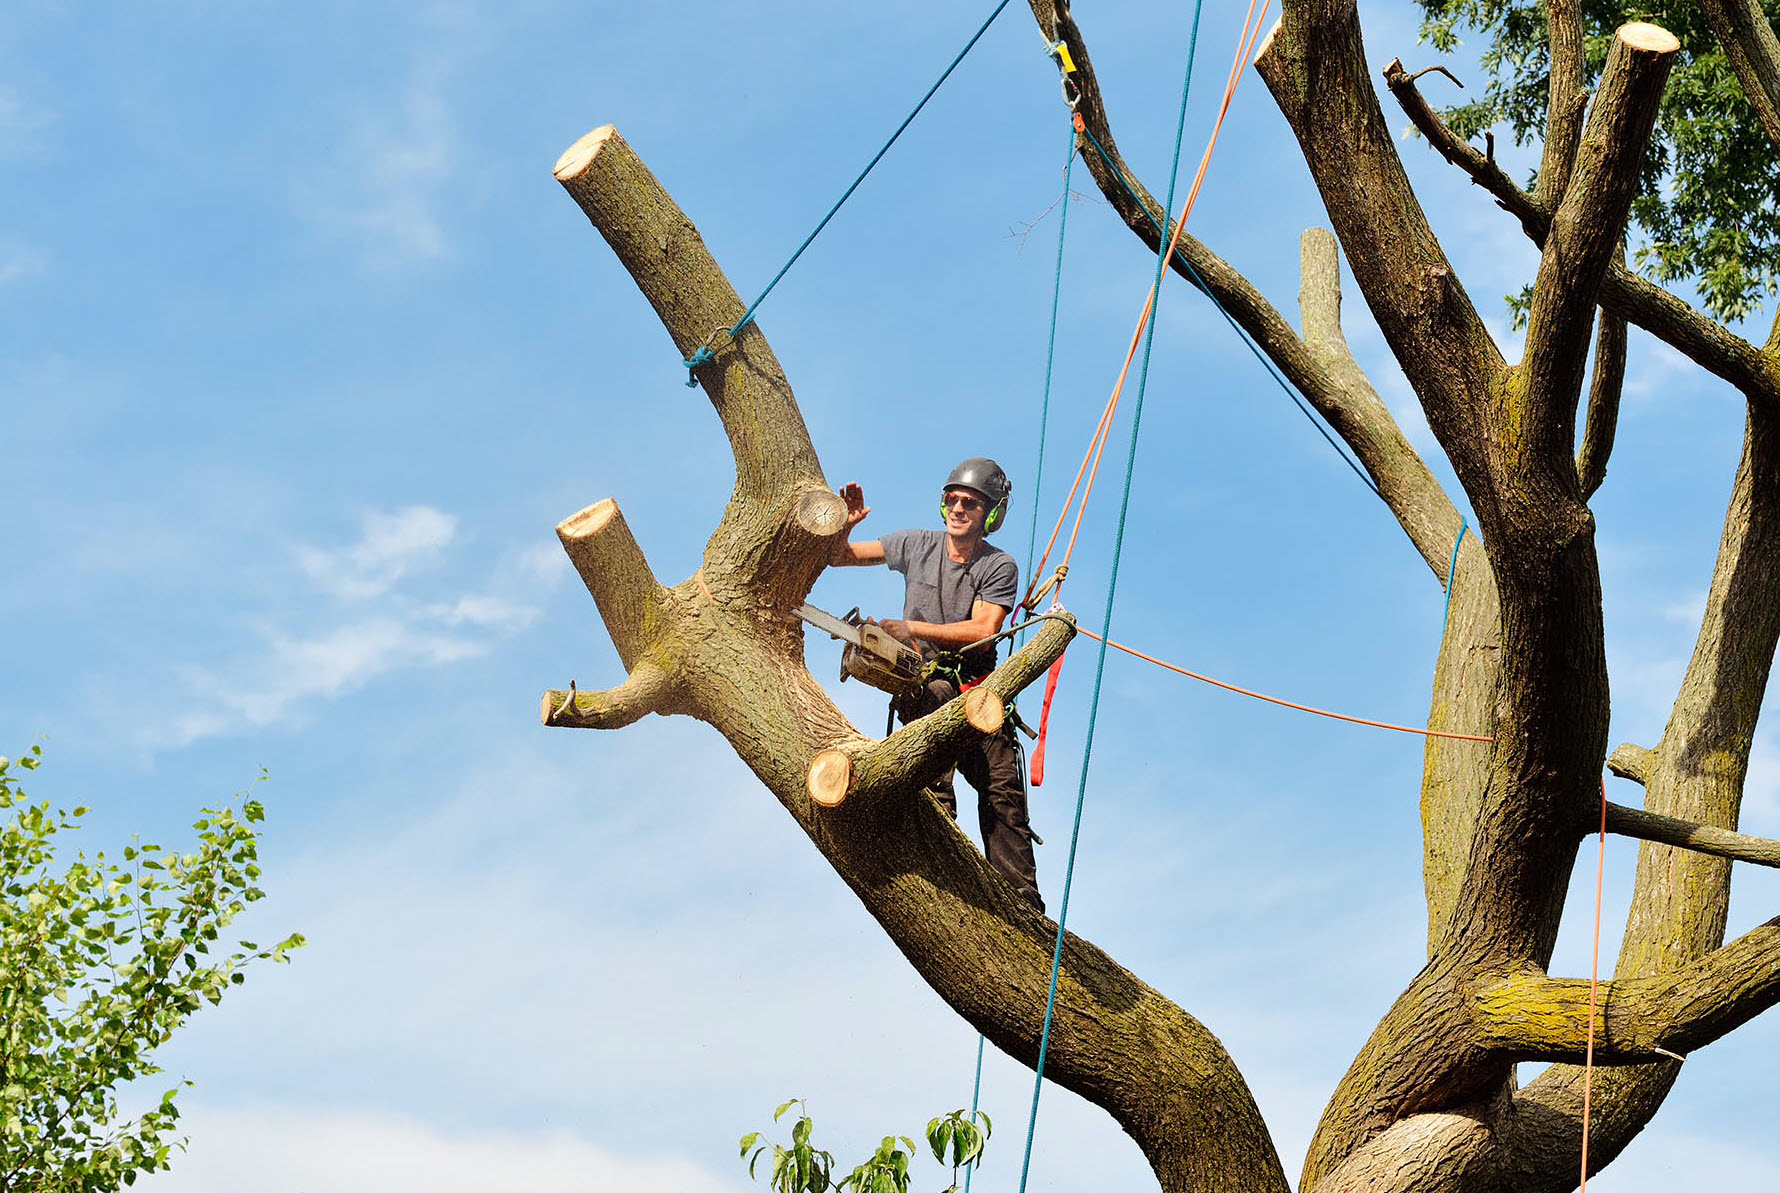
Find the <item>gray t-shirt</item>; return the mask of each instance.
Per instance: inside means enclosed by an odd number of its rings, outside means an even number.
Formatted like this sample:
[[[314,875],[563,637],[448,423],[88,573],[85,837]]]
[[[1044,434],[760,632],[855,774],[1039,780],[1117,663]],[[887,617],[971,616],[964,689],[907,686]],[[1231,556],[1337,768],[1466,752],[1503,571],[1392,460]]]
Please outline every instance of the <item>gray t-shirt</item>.
[[[1018,568],[1013,556],[983,541],[974,559],[962,565],[951,560],[946,551],[946,533],[935,528],[894,531],[881,539],[887,566],[905,577],[904,619],[943,624],[969,620],[976,599],[1012,609],[1018,601]],[[994,664],[994,648],[984,648],[972,655],[973,670],[988,671]],[[916,641],[924,658],[930,659],[938,652],[930,643]]]

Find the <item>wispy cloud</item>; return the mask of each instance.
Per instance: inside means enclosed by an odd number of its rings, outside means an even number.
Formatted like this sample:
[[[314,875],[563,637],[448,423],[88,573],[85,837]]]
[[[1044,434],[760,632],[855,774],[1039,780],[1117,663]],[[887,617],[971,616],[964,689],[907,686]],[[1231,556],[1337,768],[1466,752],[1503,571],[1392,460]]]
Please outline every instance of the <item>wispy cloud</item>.
[[[304,571],[322,591],[348,600],[364,600],[383,595],[412,568],[435,559],[453,542],[458,524],[454,516],[426,506],[412,506],[390,513],[369,513],[364,516],[359,541],[337,551],[305,546],[298,549],[298,559]]]
[[[563,575],[561,567],[546,571],[537,547],[511,552],[481,586],[440,596],[437,585],[458,542],[457,518],[441,510],[418,505],[364,515],[358,539],[337,548],[305,544],[292,548],[290,558],[315,594],[287,613],[260,624],[255,641],[216,665],[184,667],[185,707],[147,729],[140,740],[149,748],[179,748],[205,737],[302,721],[315,704],[343,696],[396,673],[447,665],[482,656],[498,640],[527,628],[538,619],[537,594]],[[424,596],[404,591],[403,585],[424,575],[428,586]]]
[[[521,1189],[531,1193],[578,1193],[589,1190],[625,1190],[629,1193],[736,1193],[742,1186],[715,1178],[690,1160],[673,1156],[625,1156],[598,1145],[574,1132],[559,1128],[528,1132],[446,1132],[405,1117],[341,1115],[303,1108],[260,1106],[233,1110],[200,1109],[181,1120],[193,1135],[187,1155],[153,1185],[161,1193],[229,1193],[267,1186],[268,1173],[276,1173],[275,1186],[312,1193],[482,1193],[490,1189]]]
[[[456,77],[475,46],[474,18],[459,6],[430,6],[423,17],[432,35],[417,37],[398,92],[353,114],[342,136],[340,189],[315,206],[325,227],[359,242],[363,264],[372,269],[391,269],[423,264],[451,255],[452,247],[441,198],[458,165],[460,136],[451,101]]]

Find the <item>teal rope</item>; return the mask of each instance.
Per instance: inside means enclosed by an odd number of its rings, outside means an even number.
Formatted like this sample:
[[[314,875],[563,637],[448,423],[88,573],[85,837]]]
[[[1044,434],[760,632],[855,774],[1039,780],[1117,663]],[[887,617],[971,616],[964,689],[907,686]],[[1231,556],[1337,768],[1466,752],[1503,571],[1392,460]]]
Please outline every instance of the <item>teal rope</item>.
[[[1451,597],[1456,577],[1456,564],[1460,548],[1468,523],[1468,515],[1462,515],[1460,527],[1453,544],[1445,586],[1445,601],[1443,606],[1442,629],[1443,637],[1450,610]]]
[[[1070,185],[1075,154],[1075,135],[1072,122],[1069,127],[1066,163],[1054,275],[1054,281],[1042,400],[1037,461],[1032,482],[1033,496],[1033,509],[1026,567],[1026,573],[1030,581],[1036,550],[1036,536],[1039,519],[1040,489],[1044,460],[1058,323],[1067,219],[1070,197]]]
[[[1057,986],[1092,748],[1125,529],[1126,525],[1147,377],[1158,314],[1154,307],[1148,322],[1129,439],[1123,491],[1115,536],[1084,746],[1076,806],[1052,960],[1045,1013],[1035,1070],[1035,1080],[1018,1193],[1025,1193],[1029,1175],[1032,1145],[1055,1005]],[[1203,0],[1196,0],[1183,85],[1165,209],[1172,211]],[[1159,248],[1154,282],[1155,308],[1159,308],[1161,283],[1168,259],[1166,237]]]
[[[972,1122],[975,1122],[979,1105],[982,1071],[985,1046],[985,1038],[979,1033],[970,1113]],[[965,1167],[964,1193],[970,1193],[972,1173],[977,1164],[973,1163]]]
[[[1223,317],[1280,388],[1363,484],[1382,499],[1382,494],[1374,482],[1340,445],[1312,410],[1237,322],[1198,273],[1183,251],[1177,247],[1175,257],[1180,262],[1192,283],[1210,299]],[[1094,135],[1090,128],[1084,127],[1084,132],[1103,162],[1156,230],[1163,245],[1169,239],[1168,230],[1161,227],[1120,169]]]
[[[1001,0],[908,115],[772,279],[763,291],[726,332],[732,338],[754,319],[756,310],[918,115],[941,86],[1011,1]],[[714,350],[706,343],[683,361],[689,372],[688,387],[697,386],[697,381],[690,371],[697,366],[709,362],[714,356]]]

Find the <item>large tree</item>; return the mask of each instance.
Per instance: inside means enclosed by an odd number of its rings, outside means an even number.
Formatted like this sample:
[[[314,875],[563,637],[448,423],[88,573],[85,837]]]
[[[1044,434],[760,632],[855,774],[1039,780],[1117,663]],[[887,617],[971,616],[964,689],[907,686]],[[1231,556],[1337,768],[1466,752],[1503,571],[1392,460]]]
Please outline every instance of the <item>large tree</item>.
[[[1393,60],[1381,81],[1431,147],[1490,192],[1541,252],[1520,363],[1510,363],[1465,289],[1411,188],[1367,59],[1354,0],[1289,0],[1254,62],[1297,141],[1334,230],[1305,233],[1298,328],[1204,244],[1184,236],[1173,265],[1212,292],[1352,450],[1451,603],[1433,683],[1429,728],[1487,735],[1491,743],[1429,738],[1421,793],[1428,957],[1380,1021],[1328,1101],[1298,1185],[1305,1190],[1568,1190],[1583,1143],[1584,1054],[1593,1047],[1589,1165],[1609,1163],[1659,1109],[1686,1056],[1780,1000],[1780,919],[1724,942],[1732,860],[1780,863],[1780,845],[1734,831],[1756,723],[1780,630],[1780,330],[1758,347],[1625,264],[1628,220],[1661,236],[1676,121],[1653,135],[1677,58],[1696,80],[1708,52],[1760,120],[1763,179],[1780,137],[1780,46],[1757,0],[1703,0],[1682,41],[1607,4],[1423,3],[1438,34],[1465,17],[1522,40],[1545,104],[1539,121],[1526,116],[1528,78],[1508,75],[1491,97],[1519,130],[1544,140],[1535,184],[1525,190],[1421,97],[1416,78]],[[737,485],[693,577],[660,585],[613,502],[598,502],[558,526],[629,674],[609,691],[545,693],[547,724],[615,729],[651,712],[691,714],[721,731],[932,988],[995,1045],[1030,1064],[1037,1056],[1056,926],[1018,900],[922,788],[1069,644],[1072,626],[1050,620],[973,695],[879,741],[852,727],[806,670],[796,615],[843,528],[844,509],[825,479],[787,382],[757,325],[732,329],[744,310],[692,224],[611,126],[572,145],[555,171],[645,295],[694,368],[733,446]],[[1591,497],[1602,483],[1613,441],[1628,324],[1665,342],[1745,395],[1748,423],[1698,641],[1661,739],[1609,749],[1607,671]],[[1105,1109],[1137,1141],[1166,1190],[1284,1190],[1291,1184],[1238,1066],[1203,1024],[1083,938],[1066,936],[1046,1074]],[[1600,985],[1547,973],[1578,848],[1600,817],[1602,762],[1645,786],[1644,808],[1608,807],[1608,829],[1643,841],[1616,971]],[[1167,216],[1122,161],[1082,33],[1061,0],[1031,0],[1040,29],[1073,51],[1085,162],[1107,200],[1153,251]],[[1339,250],[1477,517],[1472,532],[1348,351],[1340,326]],[[1700,275],[1713,310],[1739,314],[1763,284],[1761,255],[1674,206],[1696,240],[1643,263],[1669,281]],[[1525,1087],[1515,1081],[1520,1062],[1549,1062]],[[1711,278],[1732,257],[1754,270]]]

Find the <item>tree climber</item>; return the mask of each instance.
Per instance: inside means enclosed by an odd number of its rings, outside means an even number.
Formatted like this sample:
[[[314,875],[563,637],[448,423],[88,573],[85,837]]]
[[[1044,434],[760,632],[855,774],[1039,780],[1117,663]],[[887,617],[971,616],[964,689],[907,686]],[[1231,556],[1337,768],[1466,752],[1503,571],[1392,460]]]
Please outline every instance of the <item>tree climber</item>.
[[[923,686],[893,700],[894,711],[905,724],[934,711],[986,676],[996,665],[994,645],[963,649],[997,633],[1018,599],[1018,567],[1012,556],[984,541],[1004,521],[1011,485],[1002,469],[987,457],[971,457],[959,463],[945,480],[941,508],[944,530],[916,529],[894,531],[879,540],[852,542],[851,529],[869,513],[860,484],[848,482],[839,491],[847,506],[847,527],[836,542],[829,562],[837,566],[885,564],[905,577],[904,616],[879,622],[890,635],[919,649],[932,677]],[[1011,717],[1001,730],[970,746],[956,765],[978,794],[979,820],[985,853],[991,865],[1041,912],[1022,761]],[[957,813],[951,771],[931,786],[942,805],[955,820]]]

